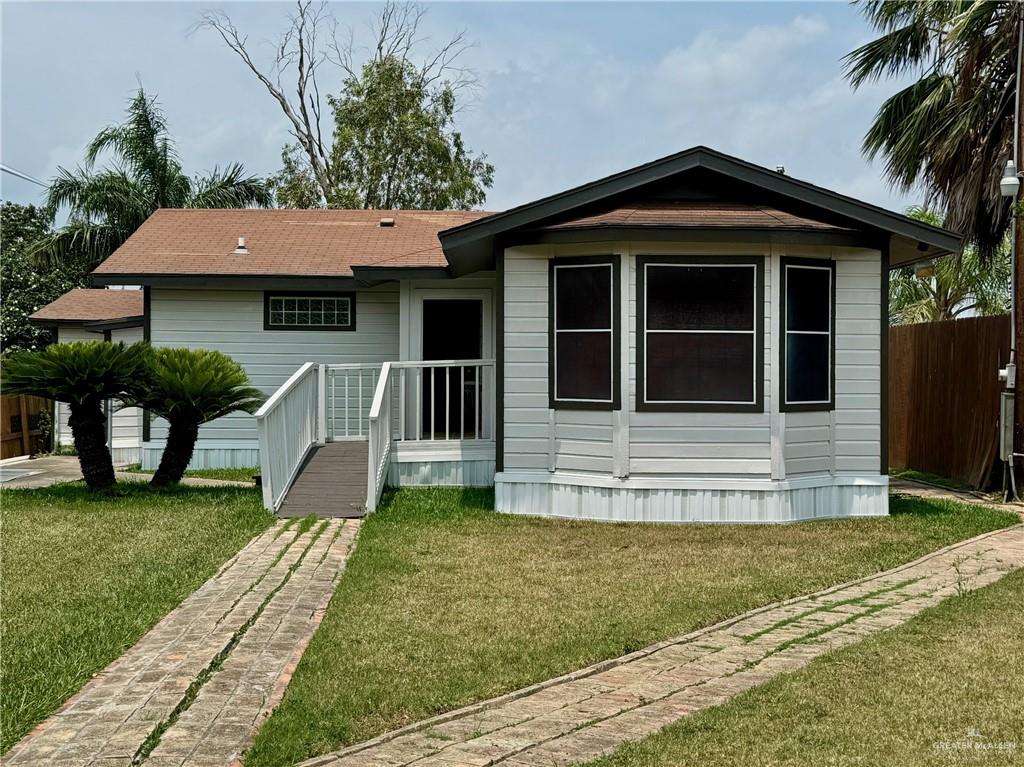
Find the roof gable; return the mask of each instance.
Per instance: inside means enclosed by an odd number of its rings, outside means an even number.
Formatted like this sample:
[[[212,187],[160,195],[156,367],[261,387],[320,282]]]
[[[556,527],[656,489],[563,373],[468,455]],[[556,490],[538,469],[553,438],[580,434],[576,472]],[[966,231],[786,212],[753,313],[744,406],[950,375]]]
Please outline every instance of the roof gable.
[[[548,197],[441,232],[439,236],[454,273],[460,274],[485,268],[493,257],[495,239],[576,217],[631,200],[655,201],[713,200],[719,202],[770,203],[793,214],[821,223],[893,237],[893,264],[959,251],[961,238],[954,233],[704,147],[699,146]]]

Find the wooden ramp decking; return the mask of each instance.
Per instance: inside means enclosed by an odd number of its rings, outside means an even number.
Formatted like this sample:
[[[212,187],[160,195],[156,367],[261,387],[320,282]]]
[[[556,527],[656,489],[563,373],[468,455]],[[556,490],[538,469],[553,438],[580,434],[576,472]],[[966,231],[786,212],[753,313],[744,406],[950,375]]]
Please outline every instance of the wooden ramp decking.
[[[367,441],[342,441],[329,443],[313,449],[288,492],[277,514],[283,517],[302,517],[306,516],[355,518],[365,516],[368,454]]]

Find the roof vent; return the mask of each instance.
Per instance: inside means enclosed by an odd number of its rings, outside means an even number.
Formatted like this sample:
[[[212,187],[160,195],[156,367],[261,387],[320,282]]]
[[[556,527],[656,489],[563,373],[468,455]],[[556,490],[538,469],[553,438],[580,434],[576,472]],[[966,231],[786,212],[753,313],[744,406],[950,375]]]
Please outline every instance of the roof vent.
[[[785,175],[786,169],[785,171],[785,166],[781,165],[777,165],[775,168],[776,173],[780,174],[781,175]]]
[[[234,251],[235,254],[240,255],[247,255],[249,252],[246,243],[245,237],[238,237],[237,241],[237,245]]]
[[[385,217],[380,219],[379,226],[383,228],[391,227],[395,227],[395,219],[392,217]]]

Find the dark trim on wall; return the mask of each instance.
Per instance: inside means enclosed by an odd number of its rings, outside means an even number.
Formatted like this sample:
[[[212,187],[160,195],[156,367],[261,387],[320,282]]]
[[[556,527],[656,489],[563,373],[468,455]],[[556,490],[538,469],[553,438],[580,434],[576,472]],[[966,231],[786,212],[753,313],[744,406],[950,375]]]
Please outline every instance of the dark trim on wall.
[[[880,475],[888,475],[889,471],[889,383],[888,379],[889,341],[889,296],[890,244],[886,243],[881,251],[880,278],[881,301],[880,316],[880,373],[879,377],[880,395]]]
[[[143,315],[134,316],[114,319],[102,320],[62,319],[37,319],[29,318],[29,322],[34,326],[50,328],[69,327],[78,327],[95,332],[101,332],[106,329],[116,330],[143,326]]]
[[[495,305],[496,320],[495,361],[495,472],[502,472],[504,468],[504,401],[505,377],[504,362],[505,358],[504,297],[505,276],[504,271],[504,249],[496,244],[494,257],[496,274]]]
[[[779,371],[780,412],[828,412],[835,409],[836,372],[836,299],[837,279],[836,262],[831,259],[819,259],[782,256],[780,260],[780,294],[779,317],[780,340],[778,353]],[[787,311],[786,292],[786,265],[822,267],[827,266],[831,269],[830,350],[830,398],[828,403],[786,403],[786,376],[787,370],[786,357],[787,345],[786,322]]]
[[[621,287],[620,269],[621,256],[616,254],[594,256],[562,257],[549,259],[548,304],[548,380],[549,408],[559,410],[581,410],[614,411],[621,408]],[[612,375],[611,388],[612,398],[610,402],[583,402],[572,400],[557,400],[555,394],[555,354],[554,350],[555,332],[555,267],[570,265],[592,265],[599,266],[610,265],[612,273],[610,301],[612,308]]]
[[[823,231],[816,229],[806,229],[697,227],[596,225],[595,226],[550,230],[529,230],[509,235],[508,242],[512,245],[553,244],[573,244],[599,242],[616,242],[625,240],[645,242],[667,242],[789,244],[858,247],[877,247],[879,236],[868,232],[850,231]]]
[[[143,287],[143,341],[147,343],[151,342],[152,328],[152,304],[151,287],[147,285]],[[151,431],[150,414],[148,410],[143,409],[142,414],[142,439],[143,443],[148,442],[151,437]]]
[[[765,333],[764,306],[765,256],[752,257],[651,255],[637,255],[636,260],[637,279],[636,285],[636,411],[653,412],[764,412],[764,341]],[[755,319],[756,329],[754,341],[755,351],[755,401],[751,403],[722,404],[718,403],[646,403],[645,398],[644,379],[645,375],[644,336],[646,325],[645,279],[645,266],[649,264],[736,264],[753,265],[755,269]]]
[[[392,268],[371,266],[367,267],[352,266],[355,281],[360,285],[369,286],[406,279],[417,280],[450,280],[455,278],[446,267],[406,267]]]
[[[263,292],[263,330],[276,332],[281,331],[288,332],[301,331],[324,332],[352,332],[356,330],[357,317],[356,292],[304,291],[287,291],[275,290]],[[293,326],[271,325],[270,320],[270,300],[275,297],[294,297],[317,298],[329,297],[336,298],[347,298],[350,302],[350,321],[348,325],[297,325]]]
[[[352,277],[291,275],[235,275],[209,274],[181,275],[124,273],[120,274],[94,274],[92,276],[93,283],[100,286],[117,285],[139,285],[156,287],[246,289],[324,290],[325,289],[352,290],[356,288],[356,280]]]

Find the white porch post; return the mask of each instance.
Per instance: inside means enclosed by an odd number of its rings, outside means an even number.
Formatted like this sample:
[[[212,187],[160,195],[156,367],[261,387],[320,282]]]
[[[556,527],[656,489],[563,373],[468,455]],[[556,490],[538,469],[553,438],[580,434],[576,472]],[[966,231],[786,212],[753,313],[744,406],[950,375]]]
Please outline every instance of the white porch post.
[[[327,369],[325,364],[318,364],[318,371],[317,394],[318,399],[317,408],[317,444],[324,445],[327,440],[327,414],[326,377]]]

